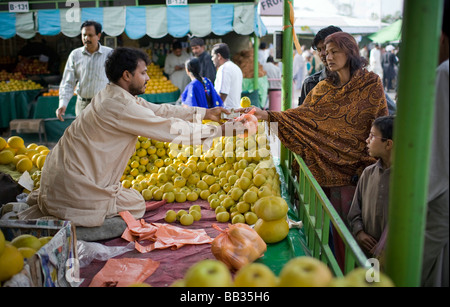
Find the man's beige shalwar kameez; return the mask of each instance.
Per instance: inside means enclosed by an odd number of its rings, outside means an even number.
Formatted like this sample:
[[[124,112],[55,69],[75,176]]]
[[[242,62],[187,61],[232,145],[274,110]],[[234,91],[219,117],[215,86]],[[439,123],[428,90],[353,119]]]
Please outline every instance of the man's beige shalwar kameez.
[[[78,226],[92,227],[101,225],[105,218],[115,216],[118,212],[127,210],[136,218],[142,217],[145,210],[145,203],[143,198],[136,190],[123,188],[120,179],[130,157],[134,153],[138,135],[166,142],[180,142],[194,144],[201,144],[201,142],[221,135],[220,127],[191,123],[197,118],[202,120],[207,109],[197,108],[187,108],[165,104],[153,104],[131,94],[117,85],[111,84],[95,96],[91,103],[67,129],[62,137],[48,156],[42,172],[40,189],[32,193],[29,199],[37,204],[21,214],[20,218],[33,218],[37,215],[47,215],[71,221]]]

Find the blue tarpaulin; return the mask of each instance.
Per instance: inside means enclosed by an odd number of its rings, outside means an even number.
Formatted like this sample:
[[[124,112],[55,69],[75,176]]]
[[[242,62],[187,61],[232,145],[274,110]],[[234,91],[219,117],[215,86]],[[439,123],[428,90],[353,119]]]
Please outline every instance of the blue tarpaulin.
[[[7,39],[17,35],[24,38],[31,38],[37,33],[44,35],[56,35],[60,33],[70,37],[74,37],[80,34],[80,25],[86,20],[94,20],[102,24],[104,32],[110,36],[117,36],[124,32],[132,39],[138,39],[146,35],[156,39],[169,35],[176,37],[184,37],[189,33],[194,36],[203,37],[211,33],[218,35],[223,35],[233,31],[239,34],[245,35],[256,33],[259,37],[264,35],[268,32],[257,12],[257,6],[252,3],[244,3],[242,4],[219,4],[176,6],[163,6],[159,5],[134,7],[129,6],[69,9],[40,10],[33,12],[16,14],[12,13],[0,13],[0,38]]]

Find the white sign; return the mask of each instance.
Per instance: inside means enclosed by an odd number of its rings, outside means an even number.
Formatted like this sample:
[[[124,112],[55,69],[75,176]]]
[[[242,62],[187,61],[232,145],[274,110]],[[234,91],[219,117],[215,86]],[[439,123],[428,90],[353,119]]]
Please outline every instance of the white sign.
[[[166,5],[169,6],[184,6],[188,5],[188,0],[166,0]]]
[[[283,0],[260,0],[259,6],[260,8],[260,15],[263,16],[283,16],[284,7]]]
[[[29,11],[29,6],[28,1],[21,1],[19,2],[9,2],[8,4],[9,12],[18,13],[30,12]]]

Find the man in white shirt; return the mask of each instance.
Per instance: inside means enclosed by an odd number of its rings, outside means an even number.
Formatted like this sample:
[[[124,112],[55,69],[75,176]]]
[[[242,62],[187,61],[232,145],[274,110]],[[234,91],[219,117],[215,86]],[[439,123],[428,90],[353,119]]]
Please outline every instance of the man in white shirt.
[[[165,61],[164,67],[164,71],[169,77],[171,82],[183,92],[186,86],[190,83],[190,79],[186,73],[185,68],[185,62],[191,58],[187,53],[187,52],[183,50],[180,42],[174,42],[172,46],[172,52],[167,55]]]
[[[372,71],[380,76],[381,80],[383,80],[383,72],[381,54],[380,47],[378,43],[376,43],[374,48],[370,51],[370,57],[369,55],[370,60],[370,64],[369,71]]]
[[[57,117],[62,121],[67,107],[75,89],[77,95],[76,110],[75,110],[77,117],[81,112],[91,101],[94,96],[107,85],[108,81],[105,72],[105,62],[112,49],[101,45],[99,41],[101,37],[102,25],[94,21],[85,21],[81,26],[81,37],[83,46],[72,51],[69,56],[65,68],[59,90],[59,106],[56,112]]]
[[[234,63],[230,59],[230,51],[228,45],[224,43],[220,43],[213,46],[212,53],[212,60],[217,69],[218,67],[215,83],[215,88],[224,103],[224,107],[228,109],[236,109],[240,108],[240,102],[242,89],[243,75],[241,69]]]

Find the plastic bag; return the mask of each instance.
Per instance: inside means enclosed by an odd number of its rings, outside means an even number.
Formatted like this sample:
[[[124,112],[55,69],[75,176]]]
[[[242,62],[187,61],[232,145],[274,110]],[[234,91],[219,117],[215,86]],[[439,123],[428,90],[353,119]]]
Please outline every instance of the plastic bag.
[[[147,278],[153,274],[158,267],[160,263],[149,258],[144,259],[134,258],[124,258],[120,259],[109,259],[105,265],[94,277],[89,287],[124,287],[136,283],[143,283]]]
[[[214,223],[212,227],[222,232],[213,240],[211,250],[213,255],[219,260],[223,262],[231,269],[239,270],[239,269],[247,264],[252,262],[262,256],[267,249],[267,245],[254,229],[246,224],[240,223],[232,225],[230,223],[228,228],[224,230]]]
[[[81,240],[77,240],[77,244],[78,258],[81,268],[85,267],[91,263],[94,259],[102,261],[106,261],[109,259],[133,250],[134,250],[134,244],[130,243],[125,246],[107,246],[99,243],[93,242],[86,242]]]
[[[245,113],[234,119],[235,122],[243,122],[243,125],[245,129],[245,131],[243,135],[237,135],[240,137],[247,137],[256,133],[258,128],[258,121],[257,117],[253,115],[257,109],[253,108],[249,111],[249,112]]]

